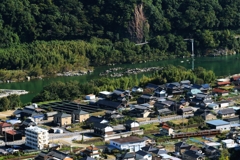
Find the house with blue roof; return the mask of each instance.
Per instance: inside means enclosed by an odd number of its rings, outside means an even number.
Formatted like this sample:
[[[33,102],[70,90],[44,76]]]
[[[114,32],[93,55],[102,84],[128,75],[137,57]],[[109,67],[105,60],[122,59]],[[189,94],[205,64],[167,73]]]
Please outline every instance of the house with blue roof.
[[[218,129],[222,131],[229,131],[231,128],[230,122],[228,122],[223,120],[218,119],[214,120],[206,121],[206,124],[212,129]]]

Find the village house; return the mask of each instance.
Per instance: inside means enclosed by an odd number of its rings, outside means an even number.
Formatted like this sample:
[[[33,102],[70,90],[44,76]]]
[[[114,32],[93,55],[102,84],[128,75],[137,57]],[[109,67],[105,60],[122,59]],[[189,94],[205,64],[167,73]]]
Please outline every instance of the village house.
[[[73,111],[71,117],[72,115],[72,122],[75,123],[83,122],[87,119],[89,118],[89,113],[82,110],[80,106],[78,109]]]
[[[219,104],[219,108],[226,108],[230,106],[231,102],[226,100],[225,101],[221,101],[217,102]]]
[[[187,91],[186,96],[190,99],[194,98],[196,94],[198,94],[202,93],[202,91],[198,89],[192,88],[194,89],[190,88],[186,88],[185,90]]]
[[[125,123],[125,127],[127,131],[133,131],[141,129],[139,127],[139,125],[140,127],[139,122],[131,120],[127,120]]]
[[[143,138],[145,142],[145,144],[151,146],[157,143],[155,142],[157,141],[153,140],[155,139],[147,136],[144,136]],[[142,149],[143,151],[144,146]]]
[[[239,124],[240,122],[239,116],[232,116],[234,117],[229,117],[222,119],[225,121],[229,122],[231,124]]]
[[[56,124],[60,126],[63,126],[70,125],[72,121],[72,118],[70,114],[67,114],[61,111],[59,112],[57,113],[59,114],[54,115],[54,121],[53,119],[54,124]]]
[[[182,115],[187,115],[195,113],[194,112],[192,108],[190,107],[185,107],[187,108],[182,108],[178,110],[178,113]]]
[[[137,104],[140,104],[147,103],[155,99],[153,95],[149,94],[142,94],[137,100]]]
[[[202,92],[206,93],[207,91],[211,89],[211,86],[208,84],[204,84],[200,85],[196,84],[194,84],[190,87],[193,89],[197,89],[201,91]]]
[[[218,115],[222,118],[230,117],[234,117],[235,115],[235,110],[232,108],[225,108],[227,109],[223,109],[218,111]]]
[[[149,108],[144,106],[134,106],[134,109],[130,110],[128,113],[128,115],[134,117],[138,117],[145,118],[149,116],[150,114],[151,113]]]
[[[205,146],[204,148],[204,152],[206,156],[207,157],[211,159],[218,159],[220,156],[220,150],[212,146]]]
[[[219,96],[228,96],[229,95],[229,91],[222,89],[218,88],[214,88],[212,91],[213,94],[217,94]]]
[[[140,150],[135,153],[136,160],[144,160],[142,159],[147,160],[152,160],[152,155],[150,153]]]
[[[93,145],[91,145],[87,147],[86,148],[83,152],[82,150],[82,155],[93,158],[99,158],[100,156],[99,157],[100,152],[99,154],[99,149]]]
[[[96,123],[104,124],[108,124],[110,122],[102,117],[91,116],[85,121],[85,125],[90,127],[94,127],[92,126]]]
[[[73,158],[71,158],[69,154],[61,152],[61,151],[56,150],[52,150],[48,152],[41,151],[34,159],[37,160],[46,160],[51,159],[66,160],[73,160]]]
[[[190,105],[195,106],[199,106],[203,108],[205,108],[208,104],[213,103],[212,96],[213,95],[210,95],[202,93],[197,93],[199,94],[196,94],[194,98],[193,98],[189,101]]]
[[[121,110],[123,109],[125,105],[121,102],[118,102],[106,100],[99,100],[98,102],[97,100],[97,105],[101,108],[105,110]]]
[[[170,127],[167,125],[163,125],[160,130],[160,134],[165,136],[169,136],[173,134],[174,132],[174,130]]]
[[[59,112],[55,111],[51,111],[53,112],[48,112],[44,114],[44,120],[51,121],[55,120],[54,119],[54,115],[55,115]]]
[[[234,148],[238,146],[240,146],[236,143],[235,142],[233,139],[224,139],[226,140],[221,140],[221,144],[222,143],[224,148],[229,148],[227,149],[231,148]]]
[[[167,96],[167,92],[164,90],[158,91],[160,90],[156,90],[155,92],[154,90],[154,97],[166,98],[165,97]]]
[[[205,112],[200,115],[203,119],[209,121],[207,120],[212,120],[217,119],[216,115],[215,115],[210,112]]]
[[[185,150],[187,151],[183,152],[182,157],[184,160],[204,160],[205,158],[204,159],[205,156],[204,155],[192,150]]]
[[[171,82],[173,83],[168,83],[166,84],[167,90],[166,90],[168,95],[178,95],[183,93],[184,91],[181,87],[180,83],[178,82]]]
[[[207,108],[213,110],[219,109],[219,104],[215,103],[211,103],[207,105]]]
[[[105,91],[101,91],[100,93],[99,91],[98,98],[101,99],[111,99],[113,93],[111,92]]]
[[[22,133],[20,131],[12,130],[7,130],[5,133],[4,137],[6,141],[9,141],[7,142],[11,141],[14,142],[12,141],[22,140]]]
[[[112,111],[109,110],[105,111],[104,119],[105,118],[107,120],[120,120],[124,118],[124,116],[117,111],[115,110]]]
[[[143,92],[143,88],[136,86],[135,85],[132,89],[132,92],[140,93]]]
[[[2,135],[2,137],[5,133],[5,132],[9,130],[13,130],[13,128],[12,124],[4,122],[0,122],[0,135]]]
[[[172,111],[168,108],[163,108],[165,109],[161,109],[157,110],[160,116],[165,116],[170,115],[174,112]]]
[[[129,150],[129,152],[136,152],[140,150],[141,150],[141,148],[145,146],[145,142],[144,139],[138,137],[132,136],[128,136],[130,137],[126,137],[115,139],[110,140],[110,146],[111,146],[117,149],[122,150]]]
[[[175,152],[181,154],[187,149],[191,146],[184,142],[179,142],[174,144],[175,146]]]
[[[135,153],[130,153],[126,151],[123,153],[117,154],[116,156],[116,160],[135,160]]]
[[[218,87],[226,86],[231,84],[231,82],[229,81],[219,81],[216,83]]]
[[[93,127],[94,131],[94,134],[99,135],[97,136],[105,137],[105,136],[113,134],[113,127],[112,127],[109,125],[108,124],[94,123]]]
[[[173,101],[165,100],[163,101],[158,101],[154,103],[154,108],[157,110],[161,109],[168,108],[176,103]]]

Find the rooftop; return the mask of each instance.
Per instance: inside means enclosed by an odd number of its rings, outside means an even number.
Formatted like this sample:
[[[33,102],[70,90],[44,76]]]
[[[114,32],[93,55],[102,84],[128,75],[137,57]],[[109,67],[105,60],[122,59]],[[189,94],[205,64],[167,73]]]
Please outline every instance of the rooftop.
[[[11,127],[12,125],[12,124],[4,122],[0,122],[0,127],[2,128],[7,127]]]
[[[106,95],[111,95],[112,93],[113,92],[106,91],[102,91],[98,93]]]
[[[49,132],[45,129],[41,128],[37,126],[29,126],[31,127],[27,127],[26,130],[32,131],[38,133],[45,132]]]
[[[224,125],[228,125],[229,123],[229,122],[218,119],[214,120],[206,121],[207,124],[218,126]]]
[[[133,136],[128,136],[130,137],[126,137],[115,139],[109,140],[112,141],[123,144],[124,143],[130,143],[139,142],[143,142],[144,140],[145,139]]]

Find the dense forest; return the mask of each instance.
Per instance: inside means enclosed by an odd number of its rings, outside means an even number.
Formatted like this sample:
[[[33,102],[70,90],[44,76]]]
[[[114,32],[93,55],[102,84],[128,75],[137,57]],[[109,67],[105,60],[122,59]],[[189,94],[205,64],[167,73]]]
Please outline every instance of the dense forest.
[[[88,65],[103,65],[111,63],[132,63],[139,62],[143,60],[158,60],[190,55],[191,45],[189,41],[183,40],[186,38],[193,38],[195,42],[195,53],[199,55],[205,55],[220,51],[231,53],[239,52],[240,48],[240,42],[239,38],[240,16],[240,0],[141,0],[130,0],[126,1],[120,0],[45,0],[2,0],[0,4],[0,61],[1,59],[0,68],[12,70],[39,70],[32,75],[45,74],[51,74],[55,72],[59,72],[87,68]],[[149,42],[148,44],[142,45],[134,45],[143,42]]]
[[[99,92],[105,90],[112,91],[118,88],[127,90],[133,88],[131,87],[138,86],[145,87],[147,83],[162,84],[169,82],[179,82],[182,80],[188,79],[193,83],[201,84],[205,83],[209,83],[213,82],[216,78],[215,74],[210,70],[206,70],[203,68],[199,67],[192,71],[180,66],[174,67],[176,66],[168,65],[163,70],[157,71],[150,76],[143,76],[139,79],[136,75],[127,77],[115,78],[114,79],[108,78],[104,78],[96,79],[92,80],[85,84],[75,81],[65,83],[61,82],[54,82],[44,87],[42,91],[38,95],[33,98],[32,102],[39,102],[55,100],[72,100],[76,99],[81,98],[88,94],[94,94],[98,95]]]

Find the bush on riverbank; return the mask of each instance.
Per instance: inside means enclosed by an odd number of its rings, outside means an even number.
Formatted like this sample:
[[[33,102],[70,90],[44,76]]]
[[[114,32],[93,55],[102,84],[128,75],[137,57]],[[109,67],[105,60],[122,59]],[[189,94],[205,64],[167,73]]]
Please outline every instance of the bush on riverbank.
[[[144,76],[139,80],[135,74],[135,76],[116,78],[112,79],[108,78],[101,78],[89,81],[88,83],[82,84],[76,81],[69,82],[65,83],[61,82],[54,82],[49,85],[44,87],[44,88],[40,94],[33,98],[32,102],[39,102],[55,100],[73,100],[82,96],[80,95],[93,94],[97,94],[101,91],[105,90],[112,91],[118,88],[125,89],[130,89],[134,86],[138,86],[139,85],[143,87],[148,83],[162,84],[168,82],[180,81],[187,79],[194,83],[196,79],[201,79],[202,82],[208,82],[206,83],[212,82],[215,78],[215,74],[211,71],[206,70],[202,68],[196,68],[196,71],[187,70],[186,68],[182,67],[167,66],[162,70],[153,74],[148,77]]]
[[[9,96],[1,98],[0,99],[0,111],[3,111],[15,109],[18,107],[21,107],[21,103],[19,95],[9,95]]]

